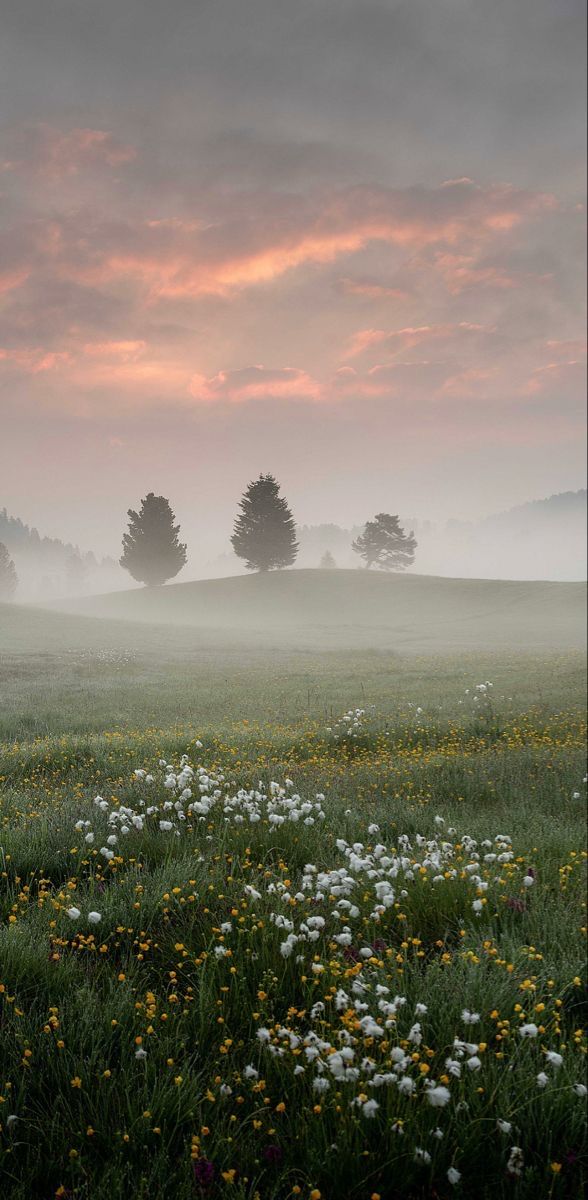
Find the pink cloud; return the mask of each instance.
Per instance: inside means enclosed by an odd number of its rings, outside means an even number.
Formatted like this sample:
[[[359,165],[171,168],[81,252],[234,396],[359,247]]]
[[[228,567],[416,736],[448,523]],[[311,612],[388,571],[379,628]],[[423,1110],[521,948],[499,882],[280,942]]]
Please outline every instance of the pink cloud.
[[[114,168],[128,163],[136,157],[136,151],[132,146],[122,143],[109,131],[86,128],[74,128],[66,132],[54,128],[46,124],[41,124],[12,132],[12,147],[16,156],[5,160],[2,165],[4,170],[36,174],[54,182],[76,175],[81,171],[104,166]]]
[[[295,207],[289,201],[269,219],[264,211],[250,213],[237,225],[231,213],[217,220],[145,220],[135,224],[95,225],[83,240],[65,219],[62,223],[63,247],[54,254],[54,266],[60,277],[72,279],[91,286],[138,285],[151,302],[164,299],[194,298],[205,295],[229,296],[250,287],[272,283],[289,272],[304,267],[320,267],[357,253],[376,241],[411,252],[430,247],[466,245],[468,257],[473,263],[483,248],[509,233],[516,224],[529,220],[552,208],[552,197],[504,188],[481,188],[461,183],[443,188],[396,190],[356,188]]]
[[[220,372],[215,376],[208,379],[201,375],[196,375],[191,379],[190,388],[191,394],[198,400],[212,401],[225,400],[236,403],[263,398],[319,400],[324,395],[320,384],[303,370],[292,368],[269,369],[260,365],[245,368]]]
[[[406,352],[420,346],[435,342],[452,343],[470,335],[492,335],[496,329],[469,322],[459,322],[452,324],[446,323],[403,328],[391,331],[367,329],[358,331],[353,337],[344,355],[346,359],[357,357],[373,347],[386,348],[393,355]]]

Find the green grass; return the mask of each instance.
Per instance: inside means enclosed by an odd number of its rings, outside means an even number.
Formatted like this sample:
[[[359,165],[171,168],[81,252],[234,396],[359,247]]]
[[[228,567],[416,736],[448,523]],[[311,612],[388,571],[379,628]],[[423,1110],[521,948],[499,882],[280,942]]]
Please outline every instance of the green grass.
[[[585,1104],[572,1088],[584,1079],[585,856],[584,662],[579,653],[560,646],[513,655],[496,647],[430,656],[377,647],[368,629],[365,648],[333,628],[330,648],[318,650],[316,629],[296,642],[180,629],[10,609],[0,624],[0,1194],[19,1200],[67,1195],[80,1200],[304,1197],[398,1200],[435,1197],[576,1197],[582,1193]],[[326,818],[271,825],[266,800],[256,800],[260,821],[235,823],[243,798],[200,815],[195,785],[176,835],[158,827],[169,815],[160,759],[178,764],[183,753],[218,778],[221,795],[292,780],[286,791],[319,806]],[[414,878],[400,874],[393,904],[376,921],[374,879],[355,866],[357,916],[333,919],[337,896],[302,888],[307,863],[326,871],[346,865],[337,839],[372,849],[378,843],[414,862]],[[322,1072],[299,1050],[312,1029],[337,1050],[350,1038],[360,1076],[350,1083],[331,1076],[328,1050],[320,1052],[328,1091],[313,1088]],[[101,853],[110,829],[93,799],[99,794],[111,808],[154,806],[142,830],[120,836],[109,862]],[[382,1037],[360,1030],[356,999],[380,1022],[380,987],[407,999]],[[467,879],[479,844],[500,834],[512,837],[514,858],[502,864],[480,862],[481,888]],[[299,923],[324,917],[317,941],[301,941],[287,958],[279,949],[286,936],[271,914]],[[415,1080],[414,1099],[392,1084],[372,1087],[374,1074],[390,1075],[397,1046],[418,1057],[402,1072]],[[480,1069],[446,1074],[455,1036],[480,1045]],[[338,717],[356,705],[367,709],[355,739],[337,737]],[[454,847],[442,868],[424,862],[418,836]],[[446,1079],[451,1100],[439,1109],[428,1103],[425,1082]],[[513,1145],[524,1151],[520,1176],[507,1168]],[[541,1028],[536,1039],[521,1039],[518,1028],[533,1020]],[[487,679],[494,688],[474,703],[472,688]],[[363,1114],[360,1095],[378,1100],[374,1117]],[[333,940],[347,922],[352,932],[350,948]],[[77,822],[90,821],[96,841],[87,844]],[[422,1044],[406,1040],[416,1020],[422,1022]],[[546,1049],[562,1054],[562,1067],[546,1065]],[[153,771],[152,785],[134,779],[137,767]],[[464,1026],[462,1009],[480,1013],[479,1023]],[[267,1029],[275,1055],[258,1039],[258,1029]],[[350,999],[339,1011],[333,997],[344,990]],[[542,1069],[549,1077],[545,1090],[535,1080]]]
[[[576,649],[586,645],[584,583],[526,582],[443,578],[412,575],[395,575],[359,570],[295,570],[138,589],[63,603],[73,612],[106,618],[171,624],[203,630],[216,629],[233,638],[237,629],[266,646],[277,642],[327,647],[374,646],[431,653],[478,648]]]

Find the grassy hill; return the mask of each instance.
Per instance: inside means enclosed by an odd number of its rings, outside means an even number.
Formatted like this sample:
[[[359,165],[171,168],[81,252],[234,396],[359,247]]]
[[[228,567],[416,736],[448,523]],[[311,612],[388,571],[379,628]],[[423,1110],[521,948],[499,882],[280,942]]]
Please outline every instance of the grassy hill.
[[[233,638],[262,642],[296,642],[336,646],[365,645],[432,651],[462,648],[568,649],[585,646],[585,585],[576,583],[530,582],[439,578],[423,576],[390,576],[356,570],[343,571],[298,570],[168,585],[161,588],[138,589],[61,603],[62,609],[79,616],[185,627]]]

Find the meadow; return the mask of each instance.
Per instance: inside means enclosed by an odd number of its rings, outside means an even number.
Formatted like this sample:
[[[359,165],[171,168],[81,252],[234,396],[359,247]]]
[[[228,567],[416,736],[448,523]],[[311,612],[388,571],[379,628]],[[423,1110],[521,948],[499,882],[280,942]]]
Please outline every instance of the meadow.
[[[515,652],[502,646],[398,650],[375,635],[248,636],[14,609],[0,612],[0,1193],[16,1200],[65,1196],[88,1200],[208,1197],[388,1200],[433,1197],[574,1197],[583,1194],[586,1080],[585,997],[585,665],[581,649],[559,644]]]

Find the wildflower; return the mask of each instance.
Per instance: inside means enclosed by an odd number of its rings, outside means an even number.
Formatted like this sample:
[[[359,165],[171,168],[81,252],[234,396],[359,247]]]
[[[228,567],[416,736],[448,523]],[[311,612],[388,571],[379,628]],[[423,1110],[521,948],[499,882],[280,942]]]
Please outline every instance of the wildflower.
[[[213,1163],[209,1160],[204,1158],[200,1158],[193,1162],[193,1170],[195,1181],[199,1187],[203,1188],[211,1186],[215,1178],[215,1169]]]
[[[95,924],[99,923],[102,918],[101,912],[93,911],[88,912],[88,920],[91,924]]]
[[[135,1059],[141,1061],[147,1058],[147,1052],[142,1048],[140,1048],[135,1051]]]
[[[545,1055],[547,1063],[557,1069],[562,1066],[563,1060],[563,1056],[555,1051],[546,1051]]]
[[[455,1167],[450,1167],[447,1172],[447,1178],[450,1184],[454,1186],[458,1184],[461,1178],[461,1174]]]
[[[532,1039],[537,1037],[538,1033],[538,1028],[536,1024],[532,1023],[528,1023],[520,1026],[519,1033],[520,1037],[524,1038],[528,1038]]]
[[[72,920],[78,920],[81,915],[81,911],[77,907],[73,906],[66,910],[66,915]]]
[[[512,1128],[512,1124],[508,1121],[501,1119],[497,1119],[497,1129],[501,1132],[505,1134],[509,1134]]]
[[[578,1082],[573,1085],[573,1090],[575,1094],[581,1098],[585,1098],[588,1093],[588,1088],[583,1084]]]
[[[363,1103],[362,1110],[362,1114],[367,1118],[371,1118],[375,1117],[376,1111],[378,1110],[379,1106],[378,1102],[373,1099],[370,1099]]]
[[[522,1175],[524,1160],[523,1152],[521,1148],[516,1146],[512,1146],[507,1164],[507,1172],[512,1175],[519,1177]]]
[[[272,1144],[264,1148],[263,1155],[264,1159],[269,1163],[275,1164],[280,1162],[283,1156],[283,1152],[279,1146]]]
[[[465,1008],[461,1014],[463,1023],[467,1025],[472,1025],[478,1023],[480,1019],[480,1014],[475,1012],[471,1012]]]
[[[537,1085],[540,1089],[544,1089],[547,1085],[549,1081],[548,1076],[543,1072],[537,1073],[536,1080]]]
[[[427,1098],[430,1104],[434,1107],[445,1107],[448,1103],[450,1099],[450,1094],[449,1089],[440,1085],[429,1087],[427,1093]]]

